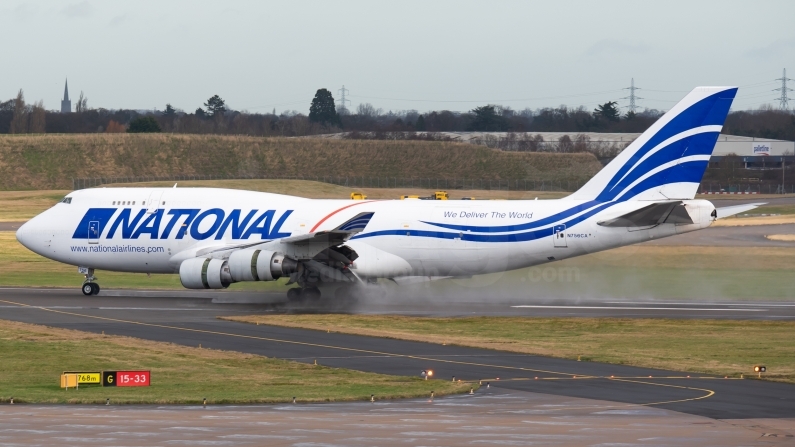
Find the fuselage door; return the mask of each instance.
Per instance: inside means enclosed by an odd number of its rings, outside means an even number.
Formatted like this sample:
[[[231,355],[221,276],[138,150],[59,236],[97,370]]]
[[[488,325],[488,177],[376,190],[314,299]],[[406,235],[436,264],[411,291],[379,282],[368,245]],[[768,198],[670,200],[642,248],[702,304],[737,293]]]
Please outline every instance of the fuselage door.
[[[98,244],[100,235],[99,233],[100,225],[99,221],[90,221],[88,224],[88,244]]]
[[[566,225],[557,225],[553,227],[553,241],[554,247],[563,248],[567,247],[566,230]]]

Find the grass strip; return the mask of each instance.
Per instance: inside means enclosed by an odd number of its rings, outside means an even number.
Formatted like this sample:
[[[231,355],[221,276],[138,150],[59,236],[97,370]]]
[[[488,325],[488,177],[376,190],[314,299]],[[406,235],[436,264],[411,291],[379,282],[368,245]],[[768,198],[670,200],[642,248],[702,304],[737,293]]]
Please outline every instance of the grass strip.
[[[250,354],[189,347],[120,336],[106,335],[0,320],[0,400],[33,403],[88,403],[103,404],[108,397],[115,404],[199,404],[204,397],[211,404],[291,402],[293,397],[302,402],[369,400],[371,393],[381,399],[429,396],[432,389],[438,395],[467,392],[472,384],[369,373],[268,358]],[[151,370],[153,384],[149,387],[132,388],[89,386],[66,390],[59,388],[59,375],[66,370],[78,371],[123,370]]]
[[[226,320],[319,330],[445,344],[449,344],[571,359],[699,373],[715,374],[736,377],[753,375],[753,366],[761,364],[769,367],[765,379],[795,383],[795,360],[792,355],[795,350],[795,321],[679,320],[671,319],[571,318],[477,317],[455,318],[424,318],[401,316],[352,315],[251,315],[247,316],[221,317]]]

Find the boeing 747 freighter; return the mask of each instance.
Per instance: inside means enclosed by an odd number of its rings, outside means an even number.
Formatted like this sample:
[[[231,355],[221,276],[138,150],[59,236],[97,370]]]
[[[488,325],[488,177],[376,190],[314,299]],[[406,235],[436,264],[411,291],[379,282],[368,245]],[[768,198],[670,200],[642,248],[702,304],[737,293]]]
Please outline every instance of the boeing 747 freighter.
[[[94,269],[127,272],[178,274],[184,287],[192,289],[221,289],[242,281],[272,281],[284,277],[297,286],[287,292],[290,299],[318,299],[322,295],[344,297],[382,277],[398,282],[445,277],[460,277],[519,269],[705,228],[718,219],[759,205],[745,205],[717,210],[710,201],[693,199],[738,88],[732,87],[697,87],[574,194],[558,200],[474,201],[373,200],[317,200],[267,193],[207,188],[96,188],[71,192],[59,203],[20,227],[16,238],[28,249],[48,258],[74,266],[86,277],[81,290],[87,295],[100,293]]]

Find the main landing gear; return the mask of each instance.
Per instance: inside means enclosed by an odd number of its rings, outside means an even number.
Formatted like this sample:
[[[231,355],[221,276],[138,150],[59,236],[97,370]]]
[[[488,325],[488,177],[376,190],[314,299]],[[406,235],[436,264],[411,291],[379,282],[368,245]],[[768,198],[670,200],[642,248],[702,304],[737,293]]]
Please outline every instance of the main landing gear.
[[[98,295],[100,291],[100,285],[93,281],[97,279],[94,275],[94,269],[86,269],[85,280],[82,285],[81,289],[84,295]]]

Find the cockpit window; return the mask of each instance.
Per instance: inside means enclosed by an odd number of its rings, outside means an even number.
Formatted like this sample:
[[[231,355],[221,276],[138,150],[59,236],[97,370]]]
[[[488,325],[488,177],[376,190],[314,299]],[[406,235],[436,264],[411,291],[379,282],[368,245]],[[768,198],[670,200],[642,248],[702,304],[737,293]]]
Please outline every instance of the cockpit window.
[[[70,197],[64,197],[66,198],[62,199],[61,203],[71,204],[72,198]]]

